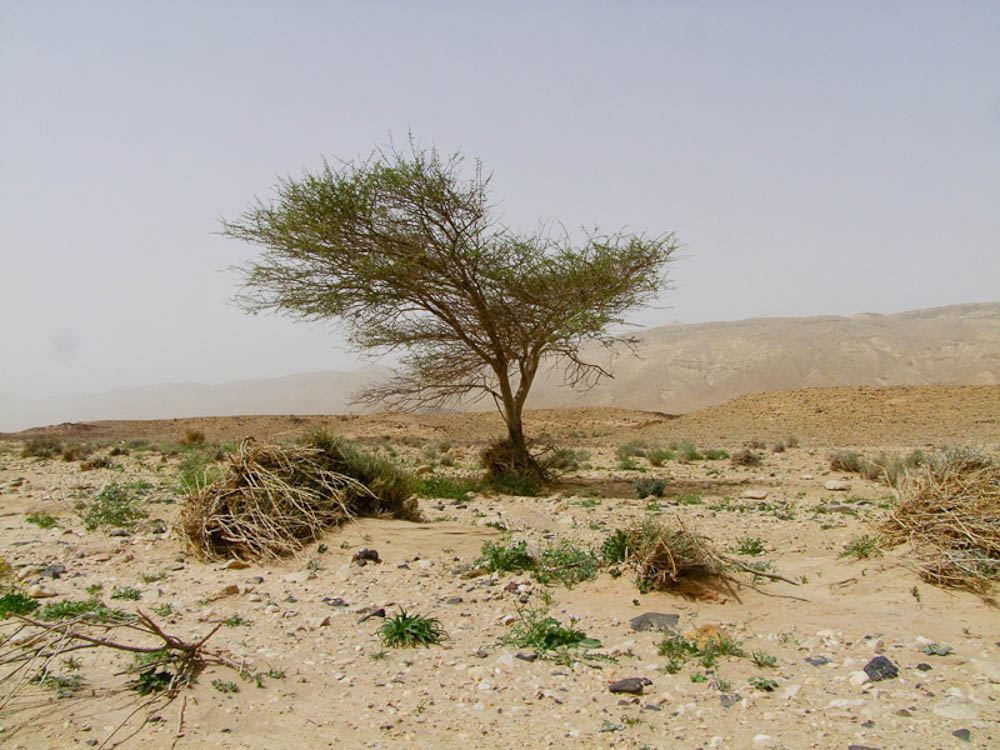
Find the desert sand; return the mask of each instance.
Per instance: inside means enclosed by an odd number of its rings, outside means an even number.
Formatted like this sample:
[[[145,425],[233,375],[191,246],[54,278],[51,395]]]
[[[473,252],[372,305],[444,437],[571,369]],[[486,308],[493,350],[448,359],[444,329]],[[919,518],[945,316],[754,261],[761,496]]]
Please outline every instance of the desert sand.
[[[1000,746],[1000,613],[981,595],[932,587],[911,570],[906,545],[863,559],[843,553],[897,502],[892,487],[829,469],[829,452],[847,448],[869,455],[969,444],[1000,453],[1000,386],[815,388],[754,394],[682,416],[608,408],[546,409],[528,414],[528,431],[590,454],[580,468],[563,473],[536,498],[474,493],[468,503],[422,497],[423,522],[365,519],[331,530],[292,559],[234,569],[197,559],[174,526],[182,503],[177,487],[178,457],[155,447],[198,429],[214,442],[290,439],[320,425],[395,458],[424,477],[475,475],[481,446],[501,431],[493,414],[238,417],[68,424],[5,436],[0,445],[0,552],[18,582],[55,595],[49,601],[86,599],[92,591],[110,606],[154,612],[165,631],[193,641],[227,619],[209,642],[264,676],[260,686],[223,667],[211,667],[173,701],[152,704],[114,731],[138,704],[136,693],[121,690],[128,656],[90,650],[79,657],[83,689],[67,699],[34,685],[0,714],[0,745],[22,749],[109,746],[168,748],[620,747],[625,748],[991,748]],[[627,570],[616,578],[606,570],[576,586],[542,585],[526,574],[464,576],[487,541],[524,540],[543,547],[563,539],[598,548],[611,532],[651,516],[697,531],[734,556],[752,540],[763,550],[739,559],[771,562],[768,569],[795,583],[750,577],[708,599],[640,590]],[[529,660],[532,649],[501,642],[525,611],[541,611],[601,642],[591,658]],[[88,502],[107,482],[130,483],[148,482],[148,522],[126,537],[86,528],[76,504]],[[722,657],[708,667],[691,658],[673,669],[658,649],[665,633],[633,629],[632,619],[645,613],[676,615],[678,633],[719,632],[740,644],[747,657]],[[636,440],[738,450],[755,441],[765,446],[760,467],[733,466],[728,460],[667,461],[657,468],[638,458],[634,469],[622,469],[615,449]],[[154,446],[111,458],[112,467],[83,471],[79,462],[21,457],[23,440],[38,433],[105,444],[99,456],[124,441],[147,440]],[[438,619],[448,638],[427,648],[386,648],[378,638],[379,608],[391,616],[400,609]],[[654,476],[667,482],[663,498],[638,498],[632,482]],[[873,681],[863,669],[880,655],[899,669],[895,677]],[[647,679],[640,694],[609,692],[612,682],[631,677]],[[382,563],[360,566],[351,559],[360,547],[378,550]],[[50,514],[57,524],[43,529],[25,521],[29,514]],[[137,588],[139,600],[112,600],[112,593]],[[774,681],[770,692],[756,688],[750,679]],[[849,489],[826,489],[832,479],[849,484]],[[55,577],[43,573],[54,564],[66,568]],[[231,681],[237,692],[217,689]]]

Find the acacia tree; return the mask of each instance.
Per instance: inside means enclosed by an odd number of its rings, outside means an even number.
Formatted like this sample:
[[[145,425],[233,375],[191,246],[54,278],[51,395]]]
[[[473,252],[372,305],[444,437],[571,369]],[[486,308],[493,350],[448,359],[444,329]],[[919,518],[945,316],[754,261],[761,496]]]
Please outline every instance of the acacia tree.
[[[424,151],[411,144],[409,151],[377,150],[365,160],[331,165],[297,179],[281,179],[272,202],[257,201],[237,221],[223,221],[223,234],[264,248],[258,259],[240,268],[244,285],[236,300],[246,312],[275,311],[300,320],[336,320],[344,323],[350,345],[377,355],[399,350],[403,353],[398,375],[359,394],[358,400],[398,408],[439,408],[447,404],[492,396],[507,425],[508,437],[498,445],[505,469],[543,474],[528,447],[521,418],[525,402],[541,366],[562,364],[567,385],[591,385],[611,373],[584,354],[583,345],[594,340],[608,347],[635,345],[635,339],[614,334],[626,311],[647,303],[663,287],[665,266],[678,246],[673,236],[590,232],[577,247],[565,233],[518,234],[498,223],[487,196],[489,181],[477,160],[471,175],[463,176],[463,156],[441,157],[436,150]]]

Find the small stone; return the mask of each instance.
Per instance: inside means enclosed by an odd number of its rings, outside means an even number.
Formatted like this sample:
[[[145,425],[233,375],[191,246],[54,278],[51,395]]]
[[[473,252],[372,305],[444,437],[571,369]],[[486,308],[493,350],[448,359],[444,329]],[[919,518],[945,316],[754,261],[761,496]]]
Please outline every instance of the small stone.
[[[830,663],[830,660],[820,655],[820,656],[807,657],[805,661],[815,667],[819,667],[824,665]]]
[[[519,652],[514,655],[518,659],[529,662],[533,662],[537,660],[538,654],[530,653]]]
[[[34,599],[47,598],[56,596],[56,594],[45,589],[39,585],[33,585],[28,588],[26,592],[27,596]]]
[[[752,742],[755,747],[765,747],[773,744],[774,740],[771,736],[764,734],[758,734],[753,737]]]
[[[347,607],[348,603],[343,599],[339,597],[324,597],[322,601],[329,606],[334,607]]]
[[[446,599],[444,603],[450,605],[457,605],[463,603],[462,597],[451,597]]]
[[[882,750],[879,748],[870,746],[855,744],[848,745],[848,750]]]
[[[963,728],[951,732],[953,736],[962,741],[969,742],[971,741],[971,734],[970,730]]]
[[[312,623],[312,627],[317,628],[329,626],[331,622],[331,619],[329,615],[321,616],[313,619]]]
[[[883,656],[879,656],[874,658],[864,667],[864,671],[873,682],[876,682],[887,679],[895,679],[898,675],[898,668],[887,658]]]
[[[358,621],[359,625],[374,617],[386,618],[386,613],[384,608],[378,608],[363,615]]]
[[[724,708],[729,708],[737,703],[743,698],[738,694],[720,694],[720,702]]]
[[[248,568],[249,564],[241,560],[233,558],[227,561],[223,567],[227,570],[238,570]]]
[[[619,680],[609,685],[609,692],[614,693],[643,694],[644,687],[653,684],[648,678],[642,677],[632,677]]]
[[[43,578],[58,579],[66,570],[65,566],[61,564],[55,564],[47,567],[38,574]]]
[[[434,561],[427,559],[422,559],[415,562],[418,569],[423,570],[428,570],[434,566]]]
[[[852,486],[851,482],[839,480],[829,480],[824,483],[825,490],[837,492],[845,492],[850,490]]]
[[[920,663],[916,665],[916,669],[926,672],[926,671],[930,671],[933,669],[930,664],[924,663]]]
[[[108,534],[111,537],[126,537],[130,536],[130,532],[125,529],[119,528],[114,528],[109,531]]]
[[[264,583],[264,578],[261,576],[255,576],[247,579],[247,583],[251,585],[258,585]]]
[[[663,632],[671,632],[678,626],[680,617],[679,614],[647,612],[631,619],[630,624],[633,630],[641,632],[652,630],[657,630]]]
[[[742,499],[763,500],[767,498],[769,494],[767,490],[759,489],[749,489],[742,492],[741,497]]]
[[[858,670],[860,671],[851,672],[849,676],[849,680],[851,684],[857,687],[860,687],[870,682],[870,678],[867,672]]]
[[[214,601],[231,596],[240,594],[239,586],[235,584],[231,584],[224,587],[206,599],[206,601]]]
[[[355,552],[352,557],[352,562],[364,562],[381,563],[382,561],[377,550],[362,547]]]

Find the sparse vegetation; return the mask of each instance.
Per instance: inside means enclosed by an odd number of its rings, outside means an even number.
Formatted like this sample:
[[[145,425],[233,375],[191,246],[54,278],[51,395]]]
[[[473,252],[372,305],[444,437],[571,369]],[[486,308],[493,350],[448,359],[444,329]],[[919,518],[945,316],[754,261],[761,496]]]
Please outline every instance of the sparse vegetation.
[[[734,452],[730,459],[733,466],[745,466],[752,467],[761,465],[763,462],[763,458],[760,454],[748,449],[744,449]]]
[[[664,479],[653,477],[643,477],[633,481],[633,485],[637,496],[641,499],[651,496],[656,497],[662,497],[667,485]]]
[[[520,609],[518,620],[513,623],[509,632],[499,640],[503,644],[532,649],[534,653],[544,658],[553,658],[559,655],[562,661],[572,661],[567,651],[571,649],[583,649],[584,651],[601,647],[600,641],[588,637],[584,631],[572,626],[565,626],[549,614],[547,608]]]
[[[399,612],[386,620],[379,629],[379,634],[382,644],[387,647],[395,648],[437,645],[447,636],[437,619],[420,615],[411,615],[401,608]]]
[[[47,513],[33,513],[26,516],[25,520],[26,522],[37,526],[42,529],[50,528],[56,525],[57,519]]]
[[[839,557],[852,557],[858,560],[868,559],[882,554],[875,539],[868,535],[863,535],[851,539],[845,546]]]
[[[121,484],[113,481],[104,485],[89,505],[84,503],[82,517],[87,530],[108,526],[127,529],[133,528],[148,515],[139,505],[146,492],[146,487],[137,483]]]
[[[22,457],[51,458],[60,454],[63,448],[62,441],[52,435],[39,435],[30,438],[24,442],[22,453]]]

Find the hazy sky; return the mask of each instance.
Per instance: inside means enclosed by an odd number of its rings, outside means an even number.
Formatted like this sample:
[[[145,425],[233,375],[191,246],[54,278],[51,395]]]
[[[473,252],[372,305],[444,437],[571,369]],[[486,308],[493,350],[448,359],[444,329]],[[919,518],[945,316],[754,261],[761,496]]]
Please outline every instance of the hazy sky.
[[[884,312],[1000,298],[1000,4],[992,2],[451,2],[106,2],[4,0],[0,2],[0,347],[0,395],[34,397],[163,382],[212,382],[356,366],[329,328],[245,315],[229,303],[238,279],[227,267],[253,256],[254,249],[218,236],[219,217],[236,218],[256,196],[268,197],[277,175],[296,175],[330,157],[352,158],[411,130],[423,144],[480,157],[495,176],[493,186],[508,225],[531,230],[541,221],[677,234],[687,249],[671,270],[676,287],[663,301],[668,307],[636,316],[645,325],[768,316]]]

